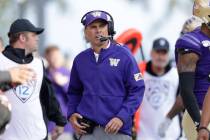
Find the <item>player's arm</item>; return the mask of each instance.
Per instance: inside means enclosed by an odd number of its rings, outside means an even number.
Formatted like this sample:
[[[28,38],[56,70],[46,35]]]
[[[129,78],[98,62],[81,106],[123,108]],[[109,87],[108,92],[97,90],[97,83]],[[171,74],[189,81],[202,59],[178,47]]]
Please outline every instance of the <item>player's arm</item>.
[[[167,118],[168,118],[172,119],[184,109],[183,101],[182,100],[181,95],[178,95],[176,99],[175,103],[169,112],[168,111]]]
[[[195,71],[197,62],[199,59],[199,55],[193,52],[185,52],[185,51],[181,49],[179,50],[178,51],[178,63],[177,65],[179,74],[180,90],[180,94],[182,98],[183,102],[184,105],[191,117],[195,124],[198,125],[200,121],[200,114],[198,104],[196,100],[195,96],[193,92],[195,79]]]
[[[200,125],[202,127],[207,127],[210,121],[210,108],[209,110],[210,102],[210,86],[208,90],[208,91],[205,97],[202,110],[202,115]]]
[[[198,136],[198,140],[208,140],[209,138],[209,131],[207,127],[208,127],[210,120],[210,108],[209,110],[210,102],[210,86],[208,90],[208,91],[205,97],[202,110],[201,122],[200,123]]]
[[[176,100],[174,104],[171,109],[166,116],[168,118],[171,120],[184,109],[184,106],[183,101],[180,94],[180,87],[178,87],[177,91],[177,95]]]
[[[35,74],[32,69],[31,69],[24,65],[21,66],[13,67],[9,69],[6,71],[0,71],[0,89],[1,91],[5,91],[10,89],[15,85],[12,85],[12,83],[19,84],[23,84],[32,79],[35,75]]]
[[[34,75],[34,74],[33,70],[24,65],[20,66],[19,66],[8,69],[8,71],[0,71],[0,80],[1,84],[3,82],[12,82],[20,84],[26,83],[29,79],[30,81]]]
[[[183,102],[180,93],[179,95],[180,90],[178,88],[177,92],[177,96],[178,95],[176,99],[175,103],[164,119],[160,124],[158,128],[158,133],[160,137],[165,137],[166,133],[166,132],[168,129],[171,123],[173,118],[183,110],[184,108]]]

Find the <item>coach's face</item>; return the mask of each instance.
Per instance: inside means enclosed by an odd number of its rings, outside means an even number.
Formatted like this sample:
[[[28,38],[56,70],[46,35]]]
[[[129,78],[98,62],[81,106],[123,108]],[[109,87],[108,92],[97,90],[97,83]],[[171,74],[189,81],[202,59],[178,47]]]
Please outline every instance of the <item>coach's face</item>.
[[[88,42],[90,42],[92,46],[99,46],[103,45],[104,42],[99,42],[101,41],[97,38],[100,36],[106,36],[104,37],[108,36],[108,23],[106,21],[102,20],[98,19],[100,20],[97,20],[93,22],[87,26],[86,27],[84,33],[85,31],[85,38],[86,38]]]

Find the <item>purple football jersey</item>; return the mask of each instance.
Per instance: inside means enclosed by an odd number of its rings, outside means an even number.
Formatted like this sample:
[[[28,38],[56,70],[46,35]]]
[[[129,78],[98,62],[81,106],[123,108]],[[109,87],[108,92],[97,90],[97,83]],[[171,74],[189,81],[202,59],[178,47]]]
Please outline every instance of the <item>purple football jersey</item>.
[[[179,38],[176,43],[176,47],[175,52],[176,60],[177,62],[177,49],[181,48],[186,50],[187,51],[193,52],[199,55],[199,59],[196,66],[195,77],[194,93],[196,96],[197,101],[200,108],[201,110],[205,95],[207,92],[208,88],[210,85],[210,81],[208,81],[208,77],[210,73],[210,38],[202,32],[201,32],[200,28],[197,29],[192,32],[188,33],[187,33]]]

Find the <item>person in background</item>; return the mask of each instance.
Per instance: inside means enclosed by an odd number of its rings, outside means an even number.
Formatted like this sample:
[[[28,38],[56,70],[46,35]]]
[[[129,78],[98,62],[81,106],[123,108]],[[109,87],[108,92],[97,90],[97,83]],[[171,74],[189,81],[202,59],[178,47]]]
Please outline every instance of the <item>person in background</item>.
[[[48,63],[48,66],[46,70],[46,73],[49,79],[52,83],[52,85],[55,91],[55,94],[60,104],[62,112],[63,112],[66,117],[67,115],[67,101],[68,101],[67,97],[67,93],[69,82],[70,71],[66,68],[64,66],[64,58],[60,50],[57,46],[53,45],[51,45],[47,47],[45,51],[45,57]],[[60,135],[60,139],[64,139],[64,137],[71,137],[72,130],[70,126],[71,125],[66,125],[64,129],[65,133],[61,136]],[[49,122],[48,127],[48,131],[51,132],[52,132],[55,125],[53,122]],[[52,136],[51,134],[52,139],[54,138],[53,134]]]
[[[209,128],[210,118],[210,110],[209,106],[210,102],[210,87],[209,87],[206,95],[204,101],[203,105],[202,112],[201,120],[199,129],[198,136],[197,140],[209,140],[210,134]],[[210,76],[208,76],[209,82],[210,80]]]
[[[151,61],[148,62],[146,66],[146,70],[144,74],[145,86],[145,96],[144,96],[140,111],[140,129],[138,137],[139,140],[175,140],[179,138],[180,134],[180,125],[178,117],[174,118],[172,122],[171,126],[167,131],[166,136],[163,138],[158,135],[158,127],[164,118],[166,114],[174,104],[178,90],[178,86],[179,82],[177,70],[176,68],[171,66],[169,59],[169,42],[164,38],[157,38],[153,43],[151,54]]]

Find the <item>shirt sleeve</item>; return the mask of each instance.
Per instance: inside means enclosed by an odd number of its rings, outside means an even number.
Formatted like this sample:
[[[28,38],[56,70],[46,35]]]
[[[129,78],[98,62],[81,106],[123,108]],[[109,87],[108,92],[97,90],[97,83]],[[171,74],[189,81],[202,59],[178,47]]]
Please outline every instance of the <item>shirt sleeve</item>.
[[[130,56],[130,61],[125,68],[125,85],[127,93],[127,95],[126,99],[125,99],[121,109],[118,113],[117,116],[119,118],[125,123],[132,117],[139,107],[142,101],[144,94],[145,87],[142,75],[139,70],[138,66],[133,56]]]
[[[201,55],[201,51],[200,42],[194,34],[190,33],[188,34],[186,34],[179,38],[176,43],[176,49],[184,49],[185,52],[193,52],[199,55]]]
[[[76,65],[76,60],[74,60],[72,68],[70,77],[70,81],[68,91],[68,107],[67,117],[69,118],[72,114],[76,112],[76,109],[82,97],[83,87],[82,82],[80,80]]]
[[[3,82],[11,82],[11,77],[9,72],[7,71],[0,71],[0,80],[1,84]]]

